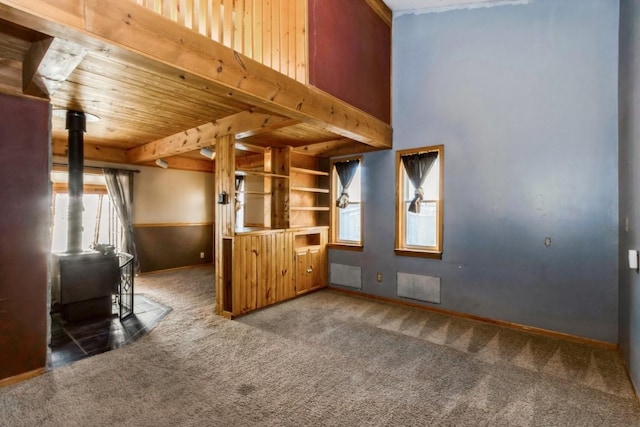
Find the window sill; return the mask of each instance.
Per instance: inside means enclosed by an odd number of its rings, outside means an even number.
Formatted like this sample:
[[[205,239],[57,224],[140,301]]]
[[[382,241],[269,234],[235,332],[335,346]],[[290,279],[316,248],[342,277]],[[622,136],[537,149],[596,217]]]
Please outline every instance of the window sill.
[[[412,249],[395,249],[395,255],[406,256],[417,257],[435,259],[442,259],[442,252],[425,251]]]
[[[358,251],[363,251],[363,245],[352,244],[340,243],[329,243],[326,245],[328,248],[335,249],[343,250]]]

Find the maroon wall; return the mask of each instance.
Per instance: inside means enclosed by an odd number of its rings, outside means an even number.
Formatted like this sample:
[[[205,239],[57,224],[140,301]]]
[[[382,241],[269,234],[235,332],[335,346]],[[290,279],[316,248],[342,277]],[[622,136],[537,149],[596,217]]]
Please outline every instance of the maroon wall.
[[[309,0],[309,74],[310,84],[331,94],[390,124],[391,98],[390,92],[391,78],[391,29],[371,8],[364,0]]]
[[[47,331],[48,254],[50,250],[49,224],[50,220],[49,131],[49,106],[47,102],[9,96],[0,94],[0,205],[2,209],[0,216],[0,380],[46,367]]]

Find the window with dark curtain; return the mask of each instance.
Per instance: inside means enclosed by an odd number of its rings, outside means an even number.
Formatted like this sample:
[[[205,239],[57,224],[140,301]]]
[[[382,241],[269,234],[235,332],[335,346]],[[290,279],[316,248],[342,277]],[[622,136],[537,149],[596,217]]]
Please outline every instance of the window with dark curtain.
[[[335,168],[342,188],[342,192],[336,201],[336,206],[341,209],[343,209],[347,207],[349,203],[349,198],[348,189],[357,171],[360,161],[357,159],[347,161],[334,163]]]
[[[406,155],[401,157],[404,168],[408,177],[415,189],[415,195],[409,206],[408,211],[414,213],[420,213],[421,203],[424,197],[423,185],[428,174],[435,162],[438,156],[438,152],[427,152],[425,153],[421,153]]]

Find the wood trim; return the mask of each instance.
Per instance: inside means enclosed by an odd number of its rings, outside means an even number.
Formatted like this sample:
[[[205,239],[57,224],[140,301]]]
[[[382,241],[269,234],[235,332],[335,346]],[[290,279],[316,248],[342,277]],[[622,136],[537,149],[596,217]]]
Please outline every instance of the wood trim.
[[[345,250],[361,252],[363,251],[364,247],[363,245],[354,245],[343,243],[328,243],[326,246],[327,248],[341,250]]]
[[[396,177],[395,181],[396,189],[396,212],[395,223],[396,221],[395,250],[396,254],[399,255],[441,259],[443,250],[443,232],[444,228],[443,224],[444,198],[444,145],[438,145],[400,150],[396,150]],[[435,248],[414,248],[406,246],[404,236],[405,236],[406,226],[404,218],[404,202],[403,198],[404,176],[401,171],[404,170],[401,159],[402,155],[423,153],[438,151],[439,179],[439,199],[437,203],[437,239]]]
[[[83,194],[108,194],[108,191],[106,185],[94,184],[83,184]],[[64,182],[52,183],[52,189],[53,193],[68,193],[68,183]]]
[[[381,0],[364,0],[382,20],[390,27],[392,26],[392,12],[390,8]]]
[[[341,249],[345,246],[348,246],[362,249],[364,245],[364,200],[361,199],[359,203],[360,207],[360,243],[354,243],[340,242],[338,239],[338,235],[339,229],[337,220],[338,214],[335,203],[338,193],[338,183],[337,174],[335,171],[334,164],[338,162],[353,160],[359,160],[360,164],[360,170],[362,175],[363,161],[364,157],[360,155],[344,157],[333,159],[331,160],[329,169],[330,181],[330,236],[329,241],[332,246]],[[355,251],[359,249],[351,249]]]
[[[0,388],[15,384],[24,381],[38,376],[46,372],[46,368],[42,367],[37,369],[10,377],[2,379],[0,379]]]
[[[578,343],[611,350],[618,350],[618,345],[613,343],[550,330],[511,322],[493,319],[475,315],[424,305],[403,300],[367,294],[361,292],[343,289],[329,285],[328,290],[346,294],[357,297],[379,301],[392,304],[405,306],[438,313],[476,321],[534,334],[560,339],[571,342]]]
[[[214,225],[213,221],[208,222],[204,222],[182,223],[147,223],[133,224],[133,228],[146,228],[167,227],[174,227],[197,226],[205,226]]]
[[[418,250],[404,249],[395,249],[394,251],[396,255],[401,256],[406,256],[423,258],[438,259],[442,259],[442,253],[438,252]]]

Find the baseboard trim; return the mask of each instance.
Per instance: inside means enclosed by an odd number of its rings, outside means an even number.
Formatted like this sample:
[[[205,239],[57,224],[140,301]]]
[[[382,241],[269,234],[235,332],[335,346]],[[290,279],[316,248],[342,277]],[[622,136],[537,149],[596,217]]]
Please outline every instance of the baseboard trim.
[[[159,270],[155,270],[146,272],[142,272],[137,275],[141,276],[151,275],[155,274],[169,272],[196,268],[204,266],[209,266],[213,268],[213,263],[204,263],[202,264],[198,264],[186,266],[177,267],[173,268]]]
[[[507,328],[530,333],[547,336],[568,341],[616,351],[618,348],[617,344],[550,330],[526,325],[478,316],[435,307],[427,306],[407,301],[367,294],[356,291],[348,290],[332,286],[328,286],[329,290],[367,299],[390,303],[453,316],[495,325]]]
[[[42,374],[46,372],[46,368],[42,367],[37,369],[0,380],[0,388],[14,384],[33,378]]]
[[[624,356],[621,352],[619,347],[618,352],[618,354],[622,362],[625,372],[632,387],[636,401],[640,404],[640,395],[631,375]]]

